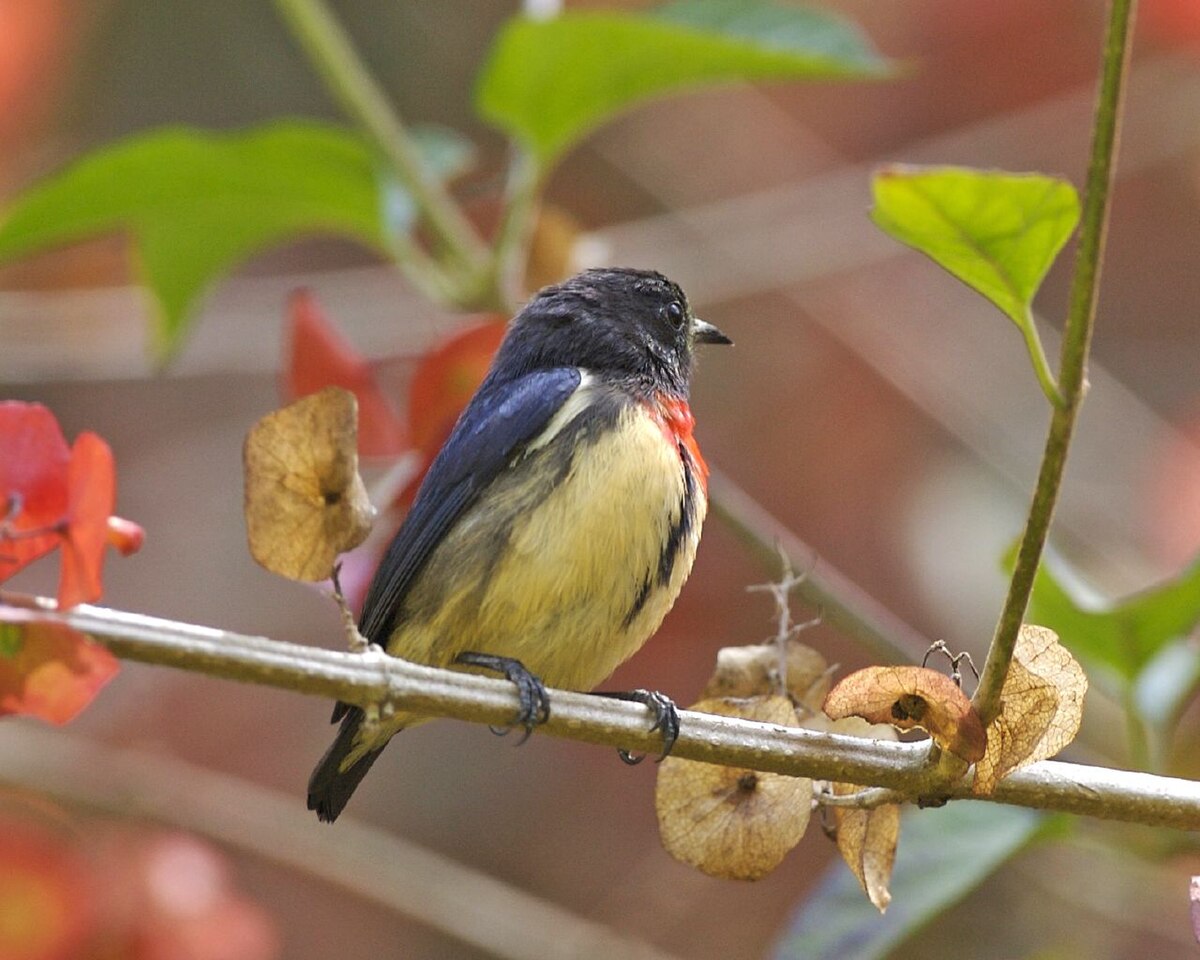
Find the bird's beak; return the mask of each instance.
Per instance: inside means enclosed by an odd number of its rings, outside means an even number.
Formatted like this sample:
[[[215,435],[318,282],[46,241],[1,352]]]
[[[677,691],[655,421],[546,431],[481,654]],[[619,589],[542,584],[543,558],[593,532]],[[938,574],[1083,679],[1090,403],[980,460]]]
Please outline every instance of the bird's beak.
[[[692,318],[692,328],[694,341],[699,343],[732,345],[733,341],[714,325],[698,318]]]

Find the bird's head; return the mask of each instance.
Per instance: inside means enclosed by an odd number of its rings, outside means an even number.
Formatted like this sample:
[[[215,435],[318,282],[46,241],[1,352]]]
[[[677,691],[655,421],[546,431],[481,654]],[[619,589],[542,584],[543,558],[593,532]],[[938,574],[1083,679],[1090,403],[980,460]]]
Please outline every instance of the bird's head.
[[[495,364],[513,376],[536,369],[560,366],[574,366],[681,395],[687,394],[691,374],[693,349],[697,343],[729,344],[733,342],[713,325],[695,317],[681,288],[660,273],[626,268],[605,268],[589,270],[538,292],[513,320]]]

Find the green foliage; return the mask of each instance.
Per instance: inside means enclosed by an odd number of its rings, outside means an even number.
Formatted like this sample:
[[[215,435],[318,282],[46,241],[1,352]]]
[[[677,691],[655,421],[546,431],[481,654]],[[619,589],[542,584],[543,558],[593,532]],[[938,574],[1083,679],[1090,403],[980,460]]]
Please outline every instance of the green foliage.
[[[140,269],[158,305],[158,343],[164,353],[177,346],[198,297],[216,278],[255,252],[298,235],[328,232],[347,236],[387,253],[389,228],[410,224],[395,202],[384,202],[399,189],[384,179],[371,151],[356,135],[339,128],[307,121],[286,121],[234,133],[213,133],[187,128],[165,128],[102,148],[25,192],[9,207],[0,226],[0,262],[105,232],[123,229],[131,235]],[[442,132],[422,136],[429,163],[446,174],[463,163],[462,142]]]
[[[1141,718],[1164,737],[1164,743],[1169,742],[1179,715],[1200,685],[1200,656],[1190,637],[1181,637],[1168,643],[1148,662],[1135,679],[1133,688],[1132,705]]]
[[[1149,589],[1116,601],[1110,601],[1094,596],[1061,560],[1049,556],[1038,571],[1026,619],[1054,629],[1064,644],[1093,666],[1098,666],[1126,683],[1132,682],[1175,641],[1185,638],[1200,622],[1200,558],[1176,577]]]
[[[909,811],[902,819],[901,839],[890,885],[893,900],[883,918],[865,897],[854,875],[839,861],[831,865],[821,883],[799,911],[775,956],[780,960],[872,960],[887,956],[926,922],[948,909],[986,879],[998,866],[1032,840],[1052,819],[1025,809],[973,803],[955,803],[942,809]]]
[[[1079,221],[1079,199],[1072,184],[1039,174],[1015,174],[950,167],[923,168],[895,166],[876,173],[873,184],[875,204],[871,214],[876,224],[896,239],[921,252],[999,307],[1022,331],[1044,391],[1056,402],[1058,394],[1045,362],[1032,315],[1032,301],[1051,264]]]
[[[479,114],[529,149],[544,169],[589,132],[623,110],[652,98],[691,87],[741,80],[784,79],[858,79],[885,76],[888,66],[853,25],[825,13],[751,0],[681,0],[645,14],[594,12],[569,13],[547,20],[516,17],[502,30],[481,75],[476,99]]]
[[[16,624],[0,623],[0,658],[11,659],[19,653],[23,645],[23,633],[21,627]]]

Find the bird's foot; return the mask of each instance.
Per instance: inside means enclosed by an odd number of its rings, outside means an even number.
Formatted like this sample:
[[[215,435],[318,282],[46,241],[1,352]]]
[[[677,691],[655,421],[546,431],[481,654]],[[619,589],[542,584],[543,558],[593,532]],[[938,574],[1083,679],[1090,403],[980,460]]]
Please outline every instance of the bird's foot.
[[[550,700],[544,684],[518,660],[510,658],[475,652],[463,652],[456,657],[455,663],[484,668],[501,674],[516,686],[520,705],[515,724],[524,727],[525,733],[518,745],[523,744],[529,737],[535,727],[546,722],[550,715]],[[493,732],[503,736],[508,733],[507,729],[499,730],[492,728]]]
[[[654,717],[654,722],[650,728],[651,732],[661,731],[663,736],[663,746],[660,754],[655,761],[660,762],[668,756],[673,748],[680,732],[680,723],[678,709],[674,701],[661,692],[642,689],[629,691],[600,691],[595,695],[616,699],[641,703],[649,709]],[[619,747],[618,754],[622,761],[630,765],[640,764],[646,755],[635,755]]]

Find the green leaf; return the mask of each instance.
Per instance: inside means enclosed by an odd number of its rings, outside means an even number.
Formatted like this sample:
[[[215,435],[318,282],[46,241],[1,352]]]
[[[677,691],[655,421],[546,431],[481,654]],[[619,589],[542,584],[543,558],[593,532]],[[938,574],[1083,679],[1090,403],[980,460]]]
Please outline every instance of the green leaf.
[[[0,658],[7,659],[12,659],[21,651],[24,640],[22,627],[16,624],[0,623]]]
[[[198,298],[212,282],[247,257],[271,245],[305,234],[330,233],[348,236],[385,253],[389,252],[389,227],[408,225],[385,200],[397,189],[383,180],[373,154],[364,142],[346,130],[310,121],[282,121],[243,131],[219,134],[187,128],[164,128],[101,148],[17,197],[0,222],[0,263],[108,231],[125,230],[131,235],[141,272],[158,306],[157,342],[164,352],[176,347]],[[430,163],[445,176],[454,172],[465,162],[461,139],[440,131],[421,136]]]
[[[1152,727],[1164,731],[1173,729],[1180,713],[1200,685],[1200,656],[1195,643],[1189,638],[1181,638],[1166,645],[1151,658],[1135,679],[1133,689],[1133,703],[1139,715]]]
[[[1078,195],[1070,183],[1041,175],[981,171],[951,167],[917,167],[893,166],[878,172],[873,179],[874,205],[871,216],[878,226],[897,240],[921,252],[999,307],[1021,330],[1044,390],[1053,402],[1060,402],[1032,318],[1032,301],[1049,268],[1077,224],[1080,213]]]
[[[1168,645],[1187,636],[1200,622],[1200,557],[1175,577],[1149,589],[1115,601],[1098,596],[1059,558],[1048,554],[1038,571],[1026,617],[1026,621],[1050,627],[1058,633],[1062,643],[1091,665],[1104,668],[1123,685],[1133,681]]]
[[[513,18],[500,33],[480,77],[476,106],[481,115],[530,150],[543,167],[613,115],[648,99],[692,87],[734,81],[793,78],[814,79],[859,79],[885,76],[890,66],[852,24],[826,13],[770,4],[759,0],[683,0],[647,13],[589,12],[567,13],[552,19]]]
[[[910,811],[902,820],[901,837],[890,887],[893,899],[883,917],[867,899],[853,874],[840,861],[831,865],[821,883],[801,908],[775,955],[778,960],[868,960],[885,957],[924,924],[959,901],[1046,826],[1050,819],[1026,809],[957,801],[942,809]]]

